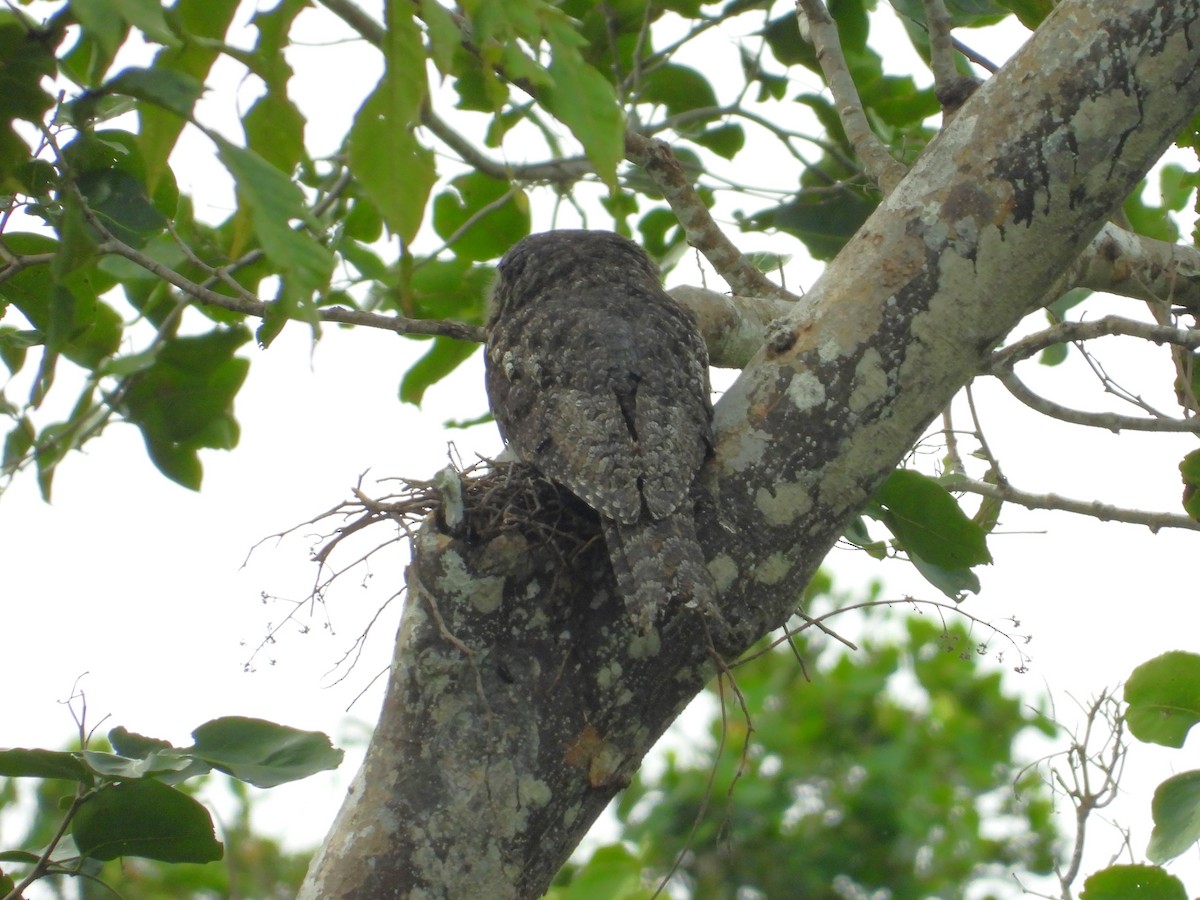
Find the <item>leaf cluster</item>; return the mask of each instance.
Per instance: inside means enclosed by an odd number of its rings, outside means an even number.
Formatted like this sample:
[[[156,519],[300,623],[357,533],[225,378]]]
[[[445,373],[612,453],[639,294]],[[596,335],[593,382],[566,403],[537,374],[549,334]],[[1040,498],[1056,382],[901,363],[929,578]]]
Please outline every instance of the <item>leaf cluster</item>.
[[[778,648],[735,670],[737,694],[714,686],[708,697],[722,712],[709,720],[710,740],[703,750],[669,756],[662,774],[641,774],[617,802],[622,844],[601,851],[571,878],[564,872],[556,898],[641,897],[651,894],[642,886],[669,877],[680,895],[713,898],[747,896],[832,898],[886,891],[896,897],[965,896],[973,883],[1015,872],[1048,873],[1056,862],[1059,838],[1048,791],[1033,773],[1023,771],[1013,749],[1017,736],[1030,727],[1051,735],[1054,727],[1003,690],[999,673],[981,668],[969,631],[913,616],[903,620],[904,638],[898,643],[873,642],[858,653],[821,653],[809,679],[790,650]],[[792,651],[811,660],[818,644],[796,637]]]
[[[342,755],[323,734],[299,730],[258,719],[225,716],[205,723],[192,731],[193,745],[182,748],[117,727],[107,733],[111,751],[84,749],[72,752],[37,749],[0,749],[0,776],[74,783],[74,795],[64,801],[60,820],[44,848],[0,851],[0,863],[27,868],[22,885],[46,876],[83,876],[93,879],[100,863],[128,856],[171,863],[207,863],[222,859],[224,847],[216,837],[211,815],[184,785],[218,770],[245,784],[267,789],[339,766]],[[0,875],[6,896],[15,889],[14,875]]]
[[[174,482],[199,488],[202,451],[235,447],[239,432],[233,406],[245,373],[250,332],[265,347],[291,321],[319,334],[323,321],[366,322],[432,341],[399,386],[400,399],[414,403],[474,351],[461,330],[480,326],[493,261],[531,229],[538,195],[584,210],[578,197],[593,190],[616,230],[636,237],[667,266],[685,249],[684,230],[661,186],[624,160],[626,133],[666,138],[696,186],[696,201],[711,206],[722,191],[749,198],[742,184],[715,174],[764,136],[796,160],[799,183],[766,185],[775,202],[737,214],[744,231],[783,230],[798,236],[817,259],[834,254],[876,203],[828,99],[809,91],[791,97],[790,67],[816,65],[790,11],[774,17],[759,3],[670,0],[470,2],[454,10],[434,0],[387,0],[382,24],[341,2],[326,2],[325,21],[340,16],[383,73],[362,98],[333,154],[314,158],[304,100],[295,96],[289,52],[298,20],[319,14],[304,0],[286,0],[240,24],[235,0],[180,0],[172,6],[94,0],[44,4],[44,22],[15,9],[0,10],[0,358],[12,377],[0,406],[9,421],[0,468],[5,478],[32,467],[47,498],[57,464],[116,420],[140,429],[151,461]],[[880,53],[867,42],[870,1],[846,0],[833,5],[868,113],[889,144],[910,159],[932,135],[925,121],[938,110],[931,91],[884,72]],[[236,204],[217,221],[176,160],[183,140],[210,142]],[[202,120],[200,100],[228,91],[218,73],[232,63],[256,92],[240,117],[241,135],[221,134]],[[707,36],[740,24],[730,83],[709,69]],[[994,22],[1007,5],[952,4],[956,25]],[[784,126],[798,110],[809,112],[813,128],[800,132]],[[910,38],[921,47],[920,10],[911,9]],[[546,158],[529,161],[538,145]]]

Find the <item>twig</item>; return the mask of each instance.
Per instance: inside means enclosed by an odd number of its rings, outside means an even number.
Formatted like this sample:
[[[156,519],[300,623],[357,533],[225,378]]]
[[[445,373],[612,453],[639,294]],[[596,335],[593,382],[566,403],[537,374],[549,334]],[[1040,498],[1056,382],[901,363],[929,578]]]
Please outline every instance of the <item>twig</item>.
[[[801,28],[806,24],[827,84],[833,96],[846,135],[869,175],[885,195],[889,194],[906,174],[906,167],[893,157],[888,149],[872,131],[840,45],[836,24],[824,4],[818,0],[797,0],[797,15],[802,17]]]
[[[665,142],[630,132],[626,136],[626,156],[645,171],[657,184],[687,235],[688,243],[703,254],[728,284],[734,293],[796,301],[800,298],[769,280],[747,260],[732,242],[725,236],[696,192],[669,146]]]
[[[1153,512],[1119,507],[1097,501],[1076,500],[1052,493],[1036,494],[1020,490],[1007,483],[993,484],[972,479],[961,475],[943,479],[943,485],[947,490],[965,492],[1013,503],[1026,508],[1069,512],[1105,521],[1113,521],[1145,526],[1155,533],[1164,528],[1176,528],[1186,530],[1200,531],[1200,522],[1187,516],[1163,512]]]
[[[1072,424],[1105,429],[1117,434],[1123,430],[1174,433],[1200,433],[1200,417],[1182,419],[1129,416],[1115,413],[1095,413],[1074,409],[1044,398],[1031,390],[1012,372],[996,376],[1006,389],[1017,399],[1041,414]]]
[[[943,108],[946,117],[951,116],[977,88],[979,81],[958,71],[952,34],[952,20],[943,0],[922,0],[924,9],[930,46],[930,66],[935,82],[935,93]]]
[[[1141,338],[1159,345],[1171,344],[1195,350],[1200,348],[1200,330],[1188,329],[1143,322],[1119,316],[1111,315],[1097,319],[1078,322],[1062,322],[1020,340],[995,352],[988,368],[989,374],[1002,375],[1012,371],[1016,363],[1054,345],[1084,341],[1109,336],[1125,336]]]

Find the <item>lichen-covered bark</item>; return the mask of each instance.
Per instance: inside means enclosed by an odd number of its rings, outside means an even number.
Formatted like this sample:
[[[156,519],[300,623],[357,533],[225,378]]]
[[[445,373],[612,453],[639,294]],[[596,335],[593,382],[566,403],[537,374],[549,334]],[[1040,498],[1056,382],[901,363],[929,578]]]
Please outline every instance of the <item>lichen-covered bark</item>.
[[[979,368],[987,352],[1045,295],[1200,104],[1200,0],[1068,0],[1058,6],[1028,46],[965,104],[900,185],[850,242],[793,316],[776,324],[765,346],[717,406],[718,449],[711,473],[712,498],[697,510],[703,542],[734,634],[719,650],[728,656],[783,621],[835,538],[930,421]],[[615,599],[600,547],[575,542],[596,534],[583,515],[561,518],[568,505],[548,495],[532,507],[560,524],[546,533],[522,526],[474,528],[475,503],[469,490],[465,525],[450,529],[432,518],[418,538],[388,696],[366,762],[300,896],[308,898],[535,897],[671,720],[714,670],[700,617],[679,613],[665,625],[659,646],[638,639]]]
[[[845,525],[943,407],[979,369],[987,353],[1026,313],[1047,299],[1046,294],[1194,112],[1200,99],[1200,3],[1111,0],[1061,3],[1016,57],[973,95],[808,293],[806,307],[777,324],[767,344],[717,406],[722,509],[731,526],[707,549],[729,569],[727,602],[745,607],[754,632],[778,624]]]

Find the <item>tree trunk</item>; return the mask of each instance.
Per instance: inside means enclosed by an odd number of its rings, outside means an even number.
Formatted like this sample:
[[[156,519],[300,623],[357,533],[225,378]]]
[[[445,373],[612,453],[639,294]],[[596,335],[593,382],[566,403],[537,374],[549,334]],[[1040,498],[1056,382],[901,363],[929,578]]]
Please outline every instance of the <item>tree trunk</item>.
[[[733,632],[715,647],[727,660],[786,619],[830,547],[915,440],[1023,316],[1052,298],[1046,294],[1200,105],[1200,0],[1065,0],[1010,63],[972,96],[823,275],[802,306],[772,327],[768,342],[717,406],[718,445],[707,496],[698,506],[702,538]],[[300,894],[302,898],[537,897],[657,738],[718,667],[701,620],[680,616],[664,625],[659,647],[639,637],[622,615],[592,517],[549,484],[504,469],[465,486],[464,522],[451,529],[443,516],[429,518],[416,540],[388,694],[365,762]]]

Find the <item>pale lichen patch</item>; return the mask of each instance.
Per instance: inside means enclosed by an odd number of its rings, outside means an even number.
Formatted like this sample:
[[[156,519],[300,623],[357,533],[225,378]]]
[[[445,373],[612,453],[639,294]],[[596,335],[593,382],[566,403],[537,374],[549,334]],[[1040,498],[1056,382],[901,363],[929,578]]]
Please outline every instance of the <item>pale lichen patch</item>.
[[[736,581],[739,574],[739,568],[736,561],[728,554],[722,553],[709,561],[707,565],[719,593],[726,592]]]
[[[807,486],[797,483],[777,483],[769,488],[759,488],[755,498],[756,506],[768,523],[774,526],[782,526],[789,525],[811,508],[811,499]]]
[[[753,573],[755,580],[762,584],[773,585],[782,581],[792,569],[792,562],[785,554],[777,552],[770,555],[756,566]]]
[[[496,576],[481,576],[469,570],[461,556],[455,552],[447,551],[442,556],[444,563],[443,576],[439,579],[441,590],[444,596],[459,596],[469,601],[480,614],[494,613],[499,608],[503,599],[504,578]]]
[[[553,795],[548,785],[542,780],[526,776],[521,779],[518,786],[518,795],[520,803],[525,806],[538,807],[544,806],[551,801]]]
[[[888,378],[881,355],[876,349],[870,348],[864,352],[855,369],[853,388],[848,399],[849,410],[853,413],[858,414],[884,399],[888,388]]]
[[[824,386],[821,382],[813,373],[805,371],[793,373],[786,390],[786,395],[798,411],[816,407],[824,402],[826,394]]]
[[[599,687],[604,688],[609,688],[618,683],[623,672],[623,669],[619,662],[614,660],[600,668],[596,675],[596,682]]]

